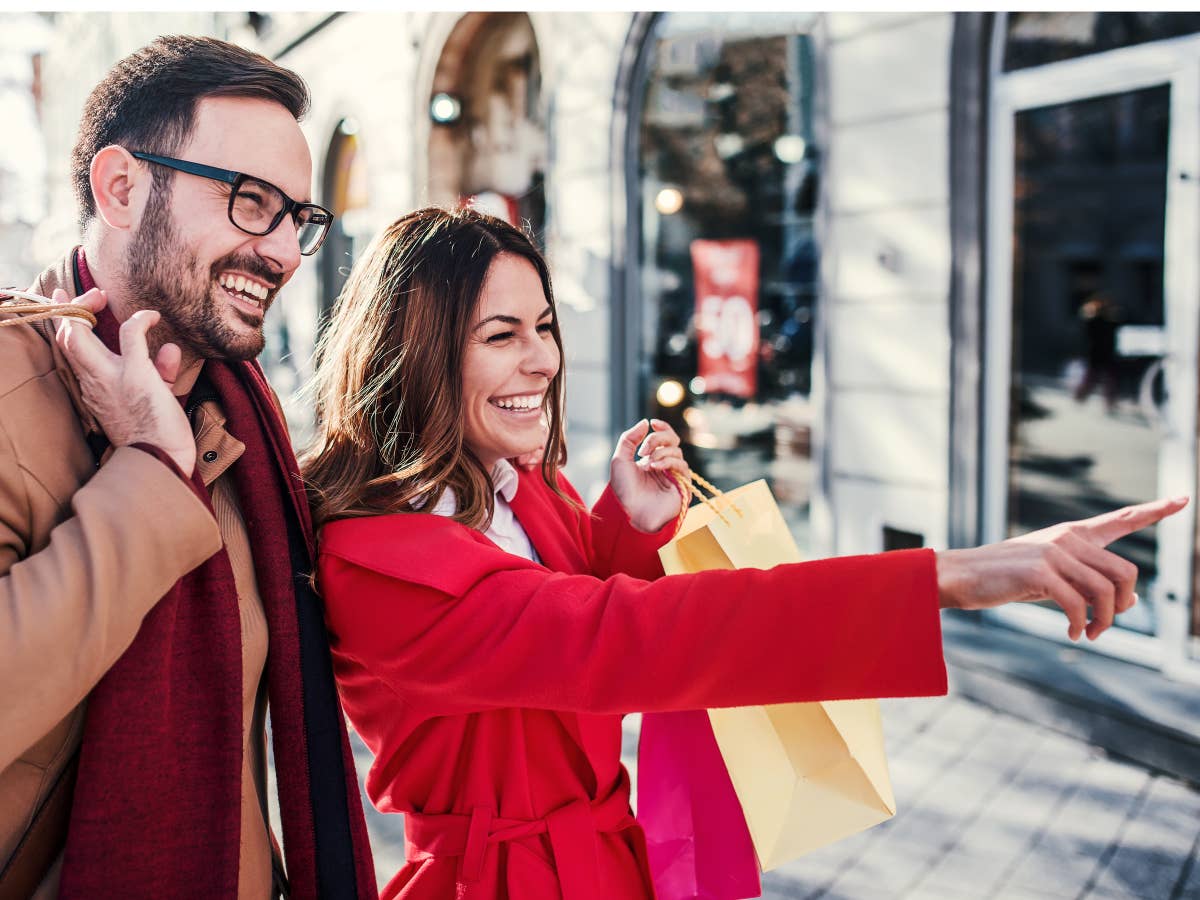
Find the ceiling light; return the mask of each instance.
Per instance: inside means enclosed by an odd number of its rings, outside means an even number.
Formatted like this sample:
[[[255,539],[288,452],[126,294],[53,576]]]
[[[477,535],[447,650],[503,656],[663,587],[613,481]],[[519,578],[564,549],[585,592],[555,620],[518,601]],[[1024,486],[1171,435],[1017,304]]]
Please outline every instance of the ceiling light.
[[[433,121],[438,124],[453,124],[460,118],[462,110],[461,101],[456,97],[447,93],[437,93],[432,97],[430,105],[430,115]]]

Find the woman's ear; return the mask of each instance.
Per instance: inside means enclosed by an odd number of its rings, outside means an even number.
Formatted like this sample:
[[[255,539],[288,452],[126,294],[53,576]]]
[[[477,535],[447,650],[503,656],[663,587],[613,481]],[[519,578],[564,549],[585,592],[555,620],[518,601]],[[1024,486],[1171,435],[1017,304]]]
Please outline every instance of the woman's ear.
[[[135,217],[134,202],[134,189],[140,179],[150,177],[146,167],[141,164],[124,148],[116,145],[109,145],[97,152],[92,160],[90,170],[90,183],[97,214],[109,227],[119,230],[127,230],[133,227]]]

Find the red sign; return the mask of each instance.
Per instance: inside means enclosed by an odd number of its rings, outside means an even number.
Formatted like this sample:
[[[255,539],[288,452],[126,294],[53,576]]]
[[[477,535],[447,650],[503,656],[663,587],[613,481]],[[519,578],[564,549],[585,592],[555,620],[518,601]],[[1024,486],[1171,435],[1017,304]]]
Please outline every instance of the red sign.
[[[690,246],[694,272],[696,300],[695,319],[699,346],[697,375],[704,381],[704,392],[728,394],[748,398],[755,397],[758,353],[760,340],[757,316],[759,279],[759,249],[755,240],[694,240]]]

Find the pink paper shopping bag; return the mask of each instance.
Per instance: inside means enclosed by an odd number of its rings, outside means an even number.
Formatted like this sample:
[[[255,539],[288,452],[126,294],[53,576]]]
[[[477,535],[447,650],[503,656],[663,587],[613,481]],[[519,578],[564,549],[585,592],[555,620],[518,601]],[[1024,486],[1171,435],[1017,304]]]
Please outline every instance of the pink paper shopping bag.
[[[692,711],[644,714],[642,721],[638,760],[637,817],[646,834],[651,871],[659,900],[739,900],[761,896],[759,867],[746,822],[715,739],[707,711]]]

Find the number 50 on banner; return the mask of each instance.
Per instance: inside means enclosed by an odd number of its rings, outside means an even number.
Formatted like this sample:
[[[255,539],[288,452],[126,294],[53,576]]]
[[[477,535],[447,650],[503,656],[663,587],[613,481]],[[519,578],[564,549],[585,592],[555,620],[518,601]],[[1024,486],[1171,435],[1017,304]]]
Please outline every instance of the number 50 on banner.
[[[694,272],[696,300],[695,320],[699,349],[697,374],[704,380],[706,393],[722,393],[751,399],[756,393],[757,358],[760,340],[757,317],[760,252],[754,240],[695,240],[690,246]]]

